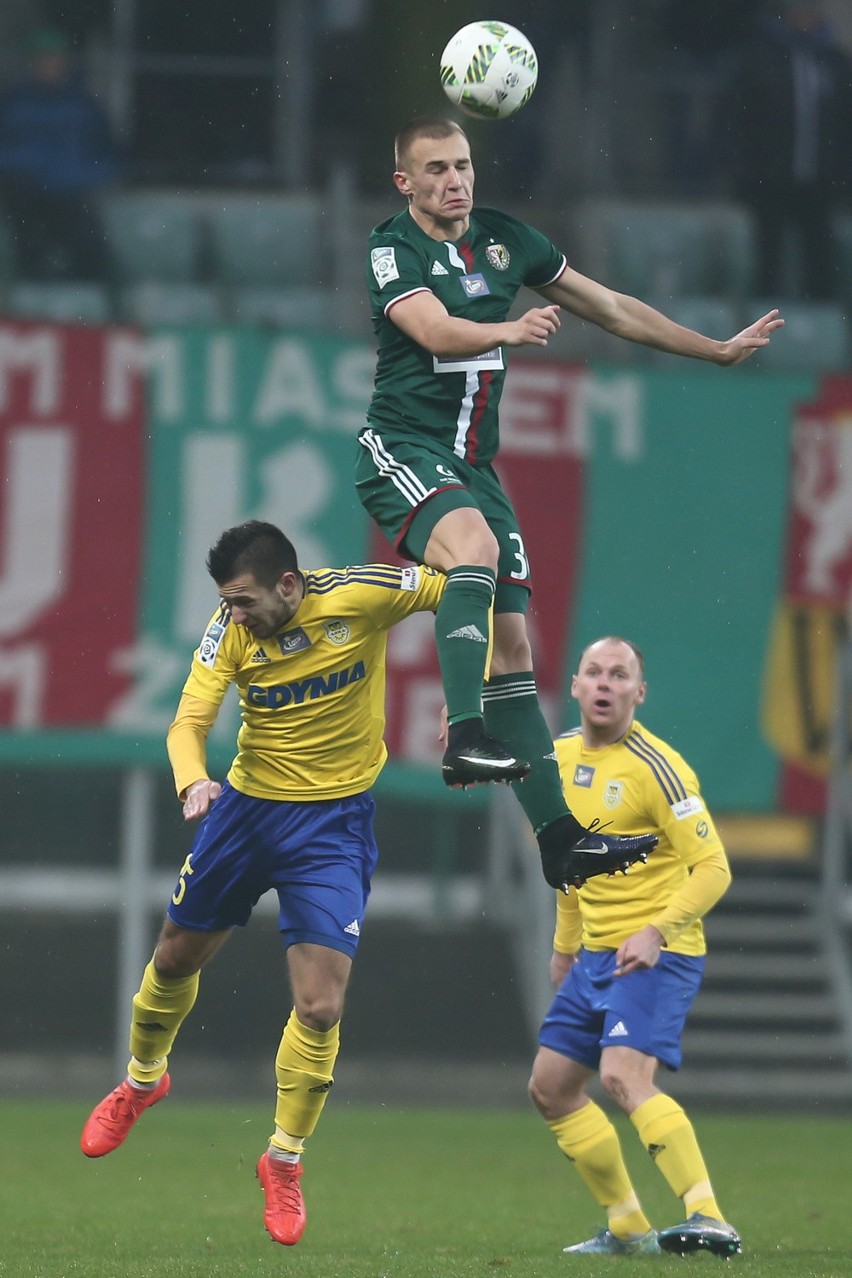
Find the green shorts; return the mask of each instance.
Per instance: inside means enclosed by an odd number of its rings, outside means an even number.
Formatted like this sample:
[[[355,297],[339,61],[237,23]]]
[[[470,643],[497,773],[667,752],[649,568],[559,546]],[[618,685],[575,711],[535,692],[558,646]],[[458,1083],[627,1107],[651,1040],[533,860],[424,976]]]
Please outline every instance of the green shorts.
[[[422,564],[426,545],[437,522],[450,510],[473,507],[481,512],[498,541],[499,551],[495,612],[526,612],[532,586],[527,556],[515,512],[492,467],[475,468],[448,451],[368,426],[359,436],[355,472],[357,493],[363,506],[400,554]]]

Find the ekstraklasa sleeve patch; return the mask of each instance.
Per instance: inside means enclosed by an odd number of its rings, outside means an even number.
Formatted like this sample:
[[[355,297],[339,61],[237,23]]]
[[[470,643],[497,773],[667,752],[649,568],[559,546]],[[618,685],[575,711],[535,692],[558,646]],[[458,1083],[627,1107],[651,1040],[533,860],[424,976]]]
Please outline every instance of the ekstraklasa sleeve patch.
[[[371,264],[374,275],[380,288],[391,281],[399,279],[399,272],[396,260],[394,247],[377,247],[371,251]]]
[[[671,809],[673,813],[678,820],[682,820],[699,813],[703,812],[704,808],[701,799],[697,796],[690,796],[685,799],[671,805]]]

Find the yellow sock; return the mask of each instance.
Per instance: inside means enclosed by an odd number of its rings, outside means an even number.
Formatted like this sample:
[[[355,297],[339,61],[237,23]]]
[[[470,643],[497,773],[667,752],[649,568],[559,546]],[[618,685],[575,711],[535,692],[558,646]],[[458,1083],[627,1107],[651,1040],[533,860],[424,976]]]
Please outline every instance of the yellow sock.
[[[573,1164],[598,1204],[607,1209],[609,1228],[615,1236],[623,1239],[646,1233],[651,1227],[641,1208],[626,1169],[618,1136],[614,1127],[601,1108],[590,1100],[583,1108],[548,1124],[555,1136],[560,1149]]]
[[[198,992],[199,973],[187,977],[171,979],[159,976],[152,959],[145,968],[139,990],[133,999],[129,1048],[132,1056],[127,1070],[131,1078],[140,1083],[156,1082],[166,1071],[168,1057],[181,1024],[193,1007]]]
[[[669,1096],[659,1093],[637,1107],[630,1116],[641,1141],[676,1196],[683,1199],[688,1214],[697,1212],[723,1220],[692,1125],[680,1105]]]
[[[284,1030],[276,1059],[277,1099],[275,1114],[275,1131],[270,1144],[289,1153],[300,1153],[303,1140],[314,1131],[329,1092],[333,1084],[333,1070],[339,1047],[339,1022],[327,1031],[315,1031],[301,1024],[293,1009]]]

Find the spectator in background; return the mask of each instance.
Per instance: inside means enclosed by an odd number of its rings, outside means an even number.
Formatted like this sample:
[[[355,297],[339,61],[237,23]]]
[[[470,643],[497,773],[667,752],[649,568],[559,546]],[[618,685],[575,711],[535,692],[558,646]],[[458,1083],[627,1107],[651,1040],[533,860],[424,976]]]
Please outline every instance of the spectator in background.
[[[733,60],[729,120],[736,191],[749,206],[754,218],[757,254],[755,287],[761,295],[777,295],[784,283],[785,232],[794,231],[801,268],[800,293],[812,301],[834,298],[838,282],[832,216],[847,188],[852,146],[852,61],[838,44],[820,0],[783,0],[766,15],[758,18]]]
[[[108,264],[104,232],[94,199],[99,191],[118,176],[119,164],[107,117],[73,65],[69,43],[63,32],[47,27],[34,33],[29,42],[30,68],[28,75],[0,98],[0,205],[12,229],[18,273],[30,279],[43,279],[59,275],[88,280],[106,277]]]

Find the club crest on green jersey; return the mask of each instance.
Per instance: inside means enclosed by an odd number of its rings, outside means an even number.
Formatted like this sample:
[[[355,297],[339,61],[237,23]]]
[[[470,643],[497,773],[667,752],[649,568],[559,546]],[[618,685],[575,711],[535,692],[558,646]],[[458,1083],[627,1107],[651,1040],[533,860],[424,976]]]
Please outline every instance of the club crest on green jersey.
[[[493,268],[497,270],[504,271],[508,269],[511,261],[511,257],[507,248],[502,244],[491,244],[486,247],[485,251],[486,259]]]

